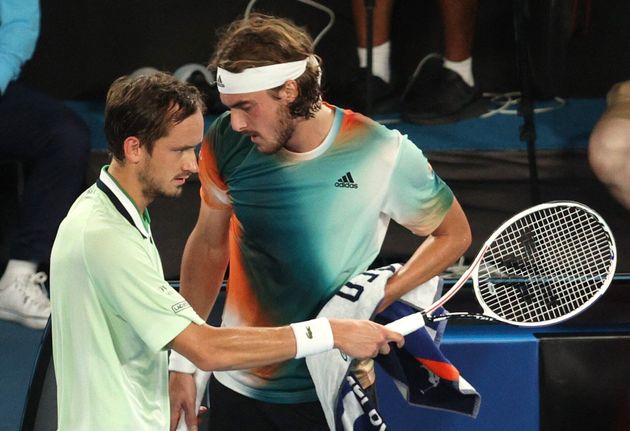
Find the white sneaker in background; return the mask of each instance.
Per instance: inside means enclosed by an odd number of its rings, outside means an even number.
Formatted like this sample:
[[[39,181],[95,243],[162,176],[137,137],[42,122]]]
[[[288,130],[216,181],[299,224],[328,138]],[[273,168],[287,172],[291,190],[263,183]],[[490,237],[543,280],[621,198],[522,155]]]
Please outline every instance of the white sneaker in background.
[[[47,295],[44,284],[47,279],[46,273],[41,272],[33,274],[28,274],[18,277],[4,289],[0,290],[0,319],[13,321],[34,329],[44,329],[47,323],[50,313],[50,301]]]
[[[445,279],[453,279],[457,280],[465,273],[469,266],[465,264],[464,256],[462,256],[457,262],[445,269],[443,273],[439,275]]]

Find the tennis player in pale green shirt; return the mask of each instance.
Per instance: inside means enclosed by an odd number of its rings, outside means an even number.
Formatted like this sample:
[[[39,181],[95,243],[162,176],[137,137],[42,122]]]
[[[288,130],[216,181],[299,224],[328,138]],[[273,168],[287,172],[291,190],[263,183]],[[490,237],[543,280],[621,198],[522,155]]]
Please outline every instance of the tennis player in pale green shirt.
[[[372,322],[364,321],[318,319],[275,328],[215,328],[208,326],[164,279],[160,258],[151,233],[148,205],[157,196],[177,197],[189,176],[197,171],[195,148],[203,138],[203,105],[198,91],[167,74],[159,73],[155,75],[118,79],[108,92],[105,116],[105,131],[113,158],[110,165],[103,168],[97,181],[79,197],[60,226],[51,255],[51,285],[53,356],[57,383],[58,431],[105,430],[173,430],[176,424],[171,420],[168,396],[168,348],[173,349],[204,370],[222,370],[260,366],[337,348],[352,357],[366,358],[389,351],[388,342],[404,343],[402,336]],[[185,419],[190,429],[196,429],[195,417]]]

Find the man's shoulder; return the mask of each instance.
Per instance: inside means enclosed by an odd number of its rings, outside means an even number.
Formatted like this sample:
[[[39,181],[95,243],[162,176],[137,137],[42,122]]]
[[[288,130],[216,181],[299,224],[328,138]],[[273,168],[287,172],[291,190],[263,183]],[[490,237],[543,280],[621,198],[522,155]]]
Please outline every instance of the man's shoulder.
[[[234,168],[239,165],[252,150],[254,146],[249,137],[233,130],[231,126],[230,113],[226,112],[217,118],[210,127],[206,135],[203,145],[208,148],[202,149],[202,157],[208,156],[207,151],[211,153],[221,174],[226,175]]]
[[[345,108],[343,111],[343,118],[336,141],[345,148],[353,148],[366,154],[378,154],[382,156],[383,152],[394,154],[398,153],[402,142],[406,140],[404,136],[396,129],[391,129],[369,117]]]
[[[358,137],[360,136],[371,135],[381,138],[397,138],[401,133],[395,129],[391,129],[375,120],[363,114],[347,109],[343,109],[343,116],[342,131]]]
[[[250,147],[254,145],[247,136],[233,130],[231,126],[231,121],[230,112],[228,111],[216,118],[210,126],[206,136],[206,141],[213,149],[215,153],[221,153],[231,151],[233,151],[235,147]]]
[[[233,130],[231,126],[231,115],[229,111],[222,114],[215,119],[211,124],[208,131],[207,136],[210,140],[214,141],[214,144],[221,144],[225,140],[237,140],[243,137],[243,135]]]
[[[128,230],[127,227],[131,227],[121,214],[117,210],[107,197],[96,185],[92,185],[80,195],[70,209],[60,228],[60,233],[71,236],[95,239],[108,237],[110,238],[122,235]]]

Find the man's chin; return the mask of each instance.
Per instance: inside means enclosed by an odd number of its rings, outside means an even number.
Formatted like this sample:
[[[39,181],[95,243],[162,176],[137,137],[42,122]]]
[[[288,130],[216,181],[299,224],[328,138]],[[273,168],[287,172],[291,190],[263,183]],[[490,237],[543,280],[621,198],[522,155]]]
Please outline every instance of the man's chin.
[[[177,198],[181,196],[183,191],[183,184],[182,186],[178,186],[177,189],[172,192],[168,197],[175,198]]]
[[[177,186],[177,188],[168,191],[162,190],[159,193],[155,194],[159,197],[164,198],[177,198],[181,196],[183,191],[183,185],[181,186]]]
[[[263,145],[256,145],[256,150],[263,154],[274,154],[278,152],[282,147],[283,146],[277,145],[273,145],[267,144],[267,145],[261,144]]]

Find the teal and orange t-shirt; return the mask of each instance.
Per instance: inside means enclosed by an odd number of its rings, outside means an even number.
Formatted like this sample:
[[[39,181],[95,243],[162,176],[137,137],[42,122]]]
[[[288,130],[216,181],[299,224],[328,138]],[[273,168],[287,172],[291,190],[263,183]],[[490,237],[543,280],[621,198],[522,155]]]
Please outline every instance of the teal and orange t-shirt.
[[[352,111],[332,107],[335,111],[334,123],[327,137],[319,147],[307,153],[293,153],[284,149],[275,154],[261,154],[248,137],[231,130],[229,113],[225,113],[213,123],[201,148],[200,163],[201,196],[206,206],[232,209],[230,236],[230,263],[227,298],[223,315],[223,326],[278,326],[313,318],[322,306],[349,279],[368,268],[380,251],[390,218],[419,235],[429,235],[441,222],[453,200],[452,191],[434,172],[420,149],[404,136]],[[216,372],[217,380],[235,391],[252,398],[274,403],[297,403],[317,400],[304,360],[292,360],[278,365],[251,370]]]

